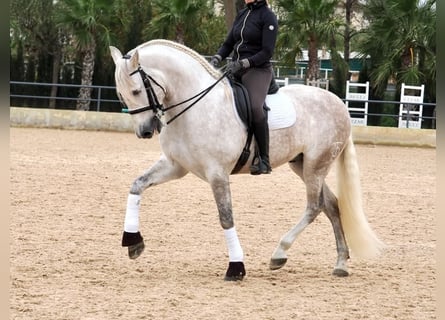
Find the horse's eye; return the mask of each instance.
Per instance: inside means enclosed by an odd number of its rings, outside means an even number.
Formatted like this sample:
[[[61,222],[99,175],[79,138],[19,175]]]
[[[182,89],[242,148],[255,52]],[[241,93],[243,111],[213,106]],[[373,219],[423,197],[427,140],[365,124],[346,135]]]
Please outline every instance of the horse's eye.
[[[133,95],[137,95],[142,91],[138,89],[134,90],[132,92]]]

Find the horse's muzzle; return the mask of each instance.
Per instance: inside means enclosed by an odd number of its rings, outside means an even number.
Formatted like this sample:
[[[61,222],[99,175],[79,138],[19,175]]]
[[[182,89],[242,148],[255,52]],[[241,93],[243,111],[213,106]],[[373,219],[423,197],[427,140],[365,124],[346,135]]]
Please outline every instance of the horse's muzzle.
[[[136,131],[136,134],[138,138],[148,139],[152,138],[155,132],[158,131],[160,134],[162,127],[162,123],[155,117],[153,117],[148,123],[142,124],[140,125]]]
[[[135,132],[138,138],[147,139],[153,138],[152,137],[154,133],[153,126],[150,121],[148,124],[141,124],[137,127],[136,128]]]

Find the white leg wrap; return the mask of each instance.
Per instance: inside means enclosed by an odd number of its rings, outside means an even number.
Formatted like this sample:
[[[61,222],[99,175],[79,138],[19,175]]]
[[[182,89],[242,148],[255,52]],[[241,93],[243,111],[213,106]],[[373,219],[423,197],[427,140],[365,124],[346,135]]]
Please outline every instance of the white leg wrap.
[[[128,197],[127,202],[126,213],[125,218],[124,231],[131,233],[137,233],[139,230],[139,212],[141,195],[129,194]]]
[[[235,227],[223,231],[224,232],[225,236],[229,254],[229,261],[232,262],[243,262],[243,251],[240,244]]]

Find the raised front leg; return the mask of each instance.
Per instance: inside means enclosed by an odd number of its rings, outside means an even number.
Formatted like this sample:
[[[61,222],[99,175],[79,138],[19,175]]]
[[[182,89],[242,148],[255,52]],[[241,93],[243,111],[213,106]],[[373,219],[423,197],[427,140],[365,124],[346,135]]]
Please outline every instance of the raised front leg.
[[[139,230],[139,214],[141,195],[147,188],[164,183],[171,180],[178,179],[186,175],[187,171],[177,163],[165,158],[165,156],[161,156],[161,158],[150,168],[133,182],[127,199],[127,203],[123,235],[122,240],[122,246],[128,247],[128,254],[130,259],[135,259],[141,255],[145,246]]]
[[[210,182],[211,186],[218,210],[220,223],[223,228],[229,255],[229,265],[224,280],[229,281],[235,281],[242,280],[246,274],[243,261],[243,251],[239,241],[233,219],[230,187],[228,175],[223,178],[219,177],[211,180]]]

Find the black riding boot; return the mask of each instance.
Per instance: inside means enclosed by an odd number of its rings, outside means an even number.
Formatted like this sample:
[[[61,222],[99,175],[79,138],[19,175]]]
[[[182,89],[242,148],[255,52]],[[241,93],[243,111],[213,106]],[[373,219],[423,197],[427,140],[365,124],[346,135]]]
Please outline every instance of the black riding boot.
[[[254,161],[250,167],[251,175],[268,174],[272,171],[269,161],[269,129],[267,119],[263,123],[259,124],[253,124],[253,130],[255,138],[256,139],[259,151],[259,158],[254,159]]]

